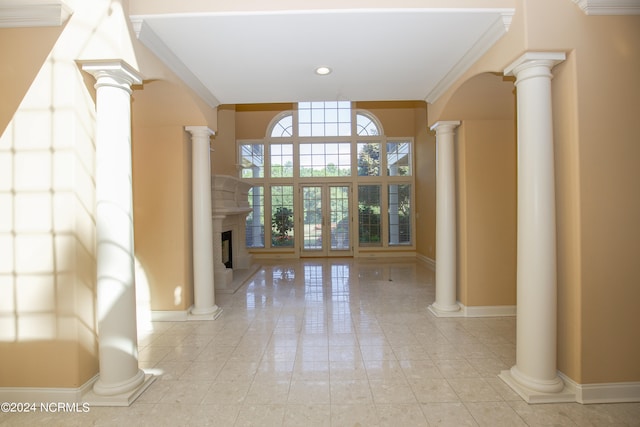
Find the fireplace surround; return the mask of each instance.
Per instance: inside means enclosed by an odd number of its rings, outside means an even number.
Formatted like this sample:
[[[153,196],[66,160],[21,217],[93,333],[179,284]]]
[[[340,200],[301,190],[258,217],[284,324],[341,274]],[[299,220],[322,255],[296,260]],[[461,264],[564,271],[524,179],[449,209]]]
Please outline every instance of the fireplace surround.
[[[252,256],[246,251],[245,236],[245,224],[246,216],[251,210],[248,200],[248,195],[251,185],[235,177],[224,175],[212,175],[212,194],[213,256],[215,291],[225,293],[233,293],[244,283],[243,279],[249,276],[247,272],[252,269]],[[223,261],[223,233],[225,237],[230,233],[231,239],[229,246],[231,250],[227,258],[233,261],[230,268]]]

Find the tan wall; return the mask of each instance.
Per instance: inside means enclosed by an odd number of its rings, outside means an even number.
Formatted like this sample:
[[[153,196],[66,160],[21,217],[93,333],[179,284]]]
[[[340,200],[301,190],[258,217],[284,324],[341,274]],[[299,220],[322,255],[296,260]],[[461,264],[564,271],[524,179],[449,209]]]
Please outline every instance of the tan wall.
[[[585,16],[574,4],[545,1],[527,3],[528,41],[532,49],[561,50],[568,52],[568,61],[554,68],[553,95],[558,227],[559,337],[563,338],[558,349],[559,369],[581,384],[640,380],[640,342],[632,325],[640,323],[640,314],[635,307],[635,301],[640,300],[640,270],[633,254],[640,253],[640,228],[635,225],[640,215],[640,198],[629,196],[637,192],[635,183],[640,182],[640,172],[634,159],[640,158],[640,147],[637,143],[640,130],[638,99],[640,87],[637,77],[640,68],[640,16]],[[549,14],[549,7],[554,7],[554,14]]]
[[[482,73],[463,83],[450,98],[443,111],[449,119],[462,121],[456,132],[457,246],[458,298],[466,306],[516,305],[516,167],[515,100],[513,80],[494,73]]]
[[[640,325],[640,311],[636,308],[640,297],[640,266],[637,257],[640,252],[640,199],[638,195],[640,147],[640,108],[637,103],[640,98],[640,43],[640,16],[633,17],[586,20],[587,27],[576,55],[579,122],[580,192],[581,279],[583,348],[583,383],[627,381],[640,381],[640,342],[637,331],[632,325]]]
[[[416,198],[415,202],[416,224],[415,237],[417,253],[431,260],[435,260],[435,236],[436,214],[436,168],[435,133],[430,131],[427,125],[426,103],[415,108],[415,166]]]
[[[161,311],[187,310],[193,303],[192,202],[191,174],[192,150],[191,135],[184,130],[185,126],[209,126],[217,121],[194,100],[190,91],[168,79],[148,82],[134,89],[132,108],[132,132],[135,246],[136,259],[139,264],[136,277],[136,286],[141,288],[141,295],[150,297],[149,309]],[[214,138],[212,146],[217,146]],[[151,63],[149,69],[154,70]]]
[[[133,165],[135,248],[136,258],[145,277],[136,277],[137,286],[148,285],[152,310],[187,310],[193,302],[191,219],[191,143],[183,128],[177,126],[147,128],[134,125],[133,138]]]
[[[0,63],[0,92],[2,96],[2,102],[0,102],[0,134],[4,131],[36,75],[42,66],[62,30],[62,27],[41,27],[37,28],[8,28],[0,29],[0,55],[3,59]]]
[[[218,108],[218,131],[212,144],[213,148],[211,155],[211,162],[212,174],[217,175],[226,175],[238,177],[239,171],[236,166],[238,163],[238,158],[236,146],[236,126],[235,121],[236,115],[235,106],[223,105]]]
[[[10,99],[3,105],[2,120],[9,120],[0,140],[0,252],[0,331],[0,387],[31,387],[78,388],[98,373],[97,331],[95,307],[96,293],[95,230],[95,109],[93,88],[86,85],[93,80],[80,71],[76,62],[79,44],[84,46],[92,31],[87,26],[96,9],[79,7],[44,60],[41,56],[51,45],[55,31],[33,31],[44,36],[41,44],[34,42],[35,58],[29,67],[17,58],[18,71],[34,79],[24,88],[20,78],[15,89],[7,90]],[[23,45],[31,38],[26,37],[20,41],[10,40],[19,48],[30,52],[32,47]],[[19,98],[19,105],[12,103]]]
[[[467,306],[486,306],[515,305],[516,301],[516,155],[514,121],[510,120],[465,120],[459,128],[457,141],[458,169],[458,267],[460,301]]]
[[[295,104],[284,103],[282,104],[262,104],[240,105],[236,105],[235,131],[237,140],[254,139],[260,139],[264,138],[270,122],[280,113],[284,111],[295,109]]]
[[[520,3],[509,32],[429,109],[429,121],[458,120],[454,106],[456,91],[474,76],[487,70],[501,74],[505,66],[527,50],[567,52],[568,60],[554,68],[552,85],[553,97],[556,182],[558,259],[558,368],[576,382],[584,384],[604,382],[639,381],[640,371],[636,362],[640,357],[640,343],[631,325],[639,323],[640,315],[632,306],[639,298],[640,272],[632,257],[639,252],[640,228],[635,226],[639,213],[640,199],[633,196],[639,172],[633,159],[639,158],[637,139],[639,128],[637,99],[639,91],[640,49],[636,42],[640,37],[640,17],[614,17],[586,16],[573,2],[541,1]]]

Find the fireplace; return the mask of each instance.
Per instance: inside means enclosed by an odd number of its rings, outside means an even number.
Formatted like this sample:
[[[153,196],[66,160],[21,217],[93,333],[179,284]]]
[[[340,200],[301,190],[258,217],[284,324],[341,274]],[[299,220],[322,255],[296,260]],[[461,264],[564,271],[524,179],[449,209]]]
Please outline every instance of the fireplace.
[[[222,262],[226,268],[233,269],[233,251],[232,234],[233,236],[232,230],[228,230],[221,233],[221,243],[222,247],[221,250],[222,258]]]
[[[212,180],[212,215],[214,254],[213,264],[214,268],[214,284],[216,292],[233,293],[241,286],[249,274],[257,268],[252,263],[252,256],[247,252],[245,239],[246,229],[246,216],[251,210],[248,200],[248,193],[251,185],[234,177],[223,175],[213,175]]]

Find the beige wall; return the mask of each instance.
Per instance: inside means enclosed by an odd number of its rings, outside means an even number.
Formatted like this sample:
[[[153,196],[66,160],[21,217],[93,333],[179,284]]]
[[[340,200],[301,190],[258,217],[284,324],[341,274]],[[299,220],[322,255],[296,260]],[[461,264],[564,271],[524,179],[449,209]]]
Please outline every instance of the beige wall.
[[[459,128],[457,142],[458,168],[457,172],[458,202],[458,275],[460,301],[467,306],[495,306],[516,304],[516,155],[514,121],[510,120],[465,120]]]
[[[123,16],[115,12],[106,20],[106,2],[78,3],[75,12],[64,28],[3,31],[4,43],[9,43],[16,52],[34,52],[34,57],[27,60],[15,58],[16,73],[3,74],[7,96],[0,113],[3,133],[0,139],[0,226],[0,268],[0,387],[31,387],[78,388],[98,373],[96,301],[95,220],[95,112],[93,79],[80,71],[76,59],[91,59],[92,49],[88,41],[102,24],[113,30],[115,21],[122,22]],[[103,16],[101,23],[92,20],[97,16]]]
[[[238,157],[236,147],[236,128],[235,119],[236,115],[235,106],[228,105],[218,106],[218,131],[214,138],[212,146],[213,150],[211,153],[211,162],[212,174],[217,175],[227,175],[237,177],[239,172],[236,166],[238,163]]]
[[[137,287],[147,284],[152,310],[187,310],[193,302],[191,219],[191,144],[190,140],[182,127],[174,126],[148,128],[134,125],[133,140],[135,255],[145,277],[136,277]]]
[[[582,361],[582,382],[640,381],[640,341],[637,330],[629,325],[640,325],[640,311],[636,308],[640,297],[640,266],[637,257],[640,252],[640,199],[638,195],[640,147],[640,109],[637,104],[640,97],[640,43],[640,16],[632,17],[588,20],[581,42],[575,53],[578,73],[576,80],[579,118],[578,135],[580,194],[581,295],[583,303],[581,317],[583,336]]]
[[[635,223],[640,215],[640,198],[633,196],[640,171],[634,164],[639,155],[637,140],[640,125],[637,102],[640,87],[637,79],[640,63],[640,18],[636,16],[609,17],[587,16],[573,3],[543,0],[534,2],[520,2],[509,32],[429,109],[429,122],[464,119],[456,114],[463,107],[458,103],[475,102],[471,99],[455,99],[458,89],[481,73],[489,71],[499,75],[509,63],[528,50],[567,52],[568,60],[554,68],[552,81],[557,215],[558,279],[558,369],[577,382],[583,384],[639,380],[640,341],[631,325],[640,323],[640,314],[633,306],[639,299],[640,270],[632,255],[639,253],[640,229]]]
[[[448,119],[462,121],[456,132],[457,244],[458,299],[466,306],[495,306],[516,304],[516,159],[515,98],[513,80],[494,73],[482,73],[463,83],[450,98],[443,111]]]
[[[4,131],[27,91],[51,50],[58,37],[62,31],[62,27],[40,27],[38,28],[8,28],[0,29],[0,55],[3,59],[0,63],[0,93],[2,93],[2,102],[0,102],[0,134]],[[23,52],[29,52],[28,56]]]
[[[427,125],[427,107],[425,103],[415,107],[415,170],[416,198],[415,202],[416,224],[415,236],[416,246],[416,253],[430,260],[435,260],[435,237],[436,215],[436,166],[435,133],[430,131]]]
[[[204,109],[202,104],[195,101],[190,91],[170,79],[151,81],[135,88],[132,97],[132,132],[135,245],[135,253],[138,264],[136,286],[142,288],[140,294],[150,297],[149,309],[160,311],[183,311],[189,309],[193,302],[192,203],[191,170],[192,154],[191,134],[184,130],[185,126],[207,126],[214,130],[211,123],[217,124],[217,118]],[[152,73],[167,73],[166,70],[157,70],[152,62],[145,61],[145,69]],[[211,146],[217,146],[214,138]]]
[[[640,380],[640,341],[635,330],[628,325],[640,324],[640,314],[634,305],[640,298],[640,270],[633,254],[640,253],[640,227],[634,226],[640,216],[640,198],[631,195],[638,192],[635,183],[640,182],[640,172],[634,159],[640,158],[638,109],[640,58],[640,16],[587,16],[572,5],[545,0],[528,4],[528,41],[532,49],[562,50],[568,52],[568,61],[554,68],[553,95],[558,227],[559,337],[566,339],[559,342],[559,369],[576,381],[583,384]],[[555,7],[553,15],[548,13],[549,7]]]

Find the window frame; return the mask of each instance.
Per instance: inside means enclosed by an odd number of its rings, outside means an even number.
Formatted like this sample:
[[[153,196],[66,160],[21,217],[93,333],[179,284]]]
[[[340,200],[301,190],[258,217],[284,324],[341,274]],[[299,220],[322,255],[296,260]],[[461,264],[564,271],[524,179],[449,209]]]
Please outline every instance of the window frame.
[[[300,202],[298,189],[300,184],[315,183],[348,183],[353,190],[351,198],[352,232],[351,239],[354,255],[384,251],[398,251],[415,250],[415,233],[416,227],[415,208],[415,145],[413,137],[387,137],[378,118],[372,113],[363,109],[354,108],[352,103],[351,116],[351,136],[308,136],[302,137],[298,135],[298,118],[297,109],[283,111],[274,116],[268,125],[263,139],[236,140],[238,156],[241,156],[240,147],[247,144],[263,144],[264,173],[262,177],[242,177],[243,171],[241,157],[239,163],[239,178],[255,185],[263,187],[264,207],[264,248],[252,247],[248,249],[253,253],[295,252],[300,256],[300,245],[295,243],[293,247],[275,247],[272,243],[271,211],[271,187],[281,185],[292,185],[294,201],[294,223],[298,224]],[[305,177],[300,175],[300,144],[323,143],[350,142],[351,175],[347,176]],[[380,244],[360,244],[359,225],[358,192],[359,185],[380,185]],[[410,199],[411,204],[409,225],[410,237],[409,242],[400,244],[390,244],[389,207],[389,184],[408,184],[411,190]],[[271,177],[271,144],[293,144],[293,176],[279,177]],[[358,176],[358,144],[372,142],[380,144],[379,165],[380,175]],[[387,149],[388,143],[408,143],[410,150],[409,169],[411,173],[406,175],[389,176],[388,154]],[[379,129],[379,135],[357,135],[358,115],[364,116]],[[291,117],[293,136],[272,136],[273,129],[278,126],[282,120]]]

